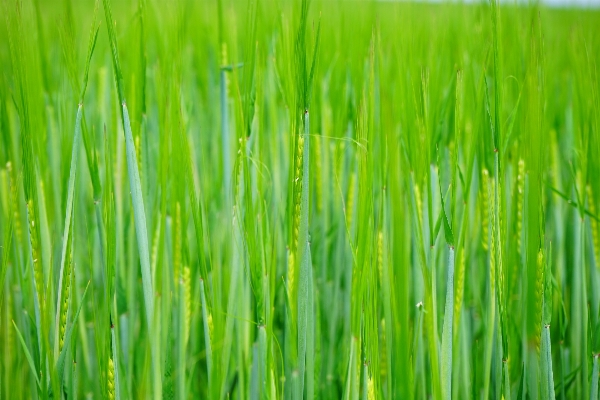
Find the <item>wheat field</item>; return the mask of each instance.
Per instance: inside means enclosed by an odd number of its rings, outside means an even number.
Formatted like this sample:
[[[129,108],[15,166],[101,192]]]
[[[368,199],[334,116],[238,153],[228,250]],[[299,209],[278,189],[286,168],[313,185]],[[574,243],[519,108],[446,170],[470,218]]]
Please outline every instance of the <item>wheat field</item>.
[[[598,399],[600,329],[600,9],[552,8],[540,3],[301,0],[0,0],[0,393],[1,399],[363,399]]]

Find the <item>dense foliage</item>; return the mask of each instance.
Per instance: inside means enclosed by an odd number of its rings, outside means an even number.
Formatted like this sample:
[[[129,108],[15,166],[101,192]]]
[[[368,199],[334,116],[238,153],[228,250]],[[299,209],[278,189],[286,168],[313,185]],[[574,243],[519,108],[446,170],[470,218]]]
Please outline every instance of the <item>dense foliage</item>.
[[[310,2],[151,0],[3,0],[1,5],[0,56],[0,399],[138,398],[281,399],[597,399],[600,346],[600,93],[600,11],[549,8],[540,5],[319,1]]]

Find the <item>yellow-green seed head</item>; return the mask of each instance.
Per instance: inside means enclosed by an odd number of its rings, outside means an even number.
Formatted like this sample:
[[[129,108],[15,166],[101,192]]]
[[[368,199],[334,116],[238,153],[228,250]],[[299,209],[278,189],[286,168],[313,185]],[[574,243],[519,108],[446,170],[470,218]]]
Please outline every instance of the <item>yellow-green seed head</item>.
[[[212,341],[214,329],[212,313],[209,311],[207,315],[208,324],[209,330],[209,336]]]
[[[107,387],[108,397],[110,400],[114,400],[115,398],[115,383],[114,366],[113,359],[109,358],[108,364],[107,381]]]
[[[73,268],[73,258],[72,249],[70,249],[70,243],[69,246],[69,259],[65,269],[62,286],[60,317],[59,336],[59,346],[61,350],[63,346],[66,330],[67,323],[68,309],[71,291],[71,276]]]
[[[302,162],[304,142],[304,139],[301,135],[298,139],[297,155],[296,160],[296,168],[293,185],[294,189],[294,200],[293,209],[292,228],[291,251],[295,251],[298,247],[299,231],[301,207],[302,178]]]
[[[288,253],[288,270],[287,274],[288,278],[288,285],[289,297],[293,300],[296,290],[296,269],[295,265],[296,261],[294,252],[290,250]]]
[[[40,250],[38,238],[38,231],[36,223],[36,215],[35,208],[31,199],[27,203],[27,207],[31,247],[35,286],[40,305],[40,309],[43,310],[44,298],[43,294],[44,292],[44,281],[42,265],[41,266],[40,257],[41,252]]]
[[[520,159],[518,165],[517,188],[517,251],[519,255],[521,253],[522,243],[522,229],[523,207],[524,185],[525,169],[525,165],[524,160]]]
[[[142,160],[140,135],[136,135],[134,140],[134,144],[137,161],[137,165],[140,178],[141,181],[142,177]]]
[[[417,214],[419,226],[421,226],[423,222],[423,218],[422,214],[423,208],[422,197],[419,185],[415,184],[414,188],[415,192],[415,201],[417,210]]]
[[[455,292],[454,311],[454,333],[458,332],[458,326],[460,319],[460,315],[462,307],[463,296],[464,288],[465,266],[465,250],[460,251],[460,255],[458,260],[456,274]]]
[[[537,324],[536,330],[535,343],[536,349],[539,353],[540,347],[541,334],[542,320],[543,294],[544,282],[544,257],[542,249],[540,249],[537,256],[536,271],[535,298],[535,313],[534,317]]]
[[[367,385],[367,399],[370,400],[374,400],[376,399],[374,382],[373,381],[372,377],[369,377]]]
[[[191,291],[191,272],[189,267],[185,266],[183,269],[183,278],[182,276],[184,287],[184,300],[185,314],[184,329],[184,333],[185,343],[188,340],[191,321],[191,300],[192,296]]]

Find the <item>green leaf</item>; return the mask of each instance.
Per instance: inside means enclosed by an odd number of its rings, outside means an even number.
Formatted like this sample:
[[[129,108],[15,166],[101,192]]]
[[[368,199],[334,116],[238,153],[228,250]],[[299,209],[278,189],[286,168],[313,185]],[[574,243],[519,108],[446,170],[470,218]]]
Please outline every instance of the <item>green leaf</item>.
[[[97,0],[95,2],[92,22],[90,30],[86,60],[84,71],[82,90],[81,94],[80,99],[81,104],[83,104],[88,82],[89,70],[91,60],[96,44],[99,31],[99,25],[96,25],[96,21],[97,11],[99,5],[99,1]]]
[[[542,398],[546,399],[555,400],[555,395],[553,374],[552,359],[550,329],[549,325],[545,325],[542,329],[541,354],[540,353],[541,375],[541,384]]]
[[[520,383],[519,384],[519,388],[518,388],[516,400],[523,400],[524,388],[526,379],[525,370],[525,364],[523,363],[522,367]]]
[[[119,360],[117,346],[115,330],[115,326],[111,322],[110,332],[111,330],[111,349],[114,368],[114,383],[115,387],[114,391],[116,400],[120,400],[121,396],[120,382],[119,375]]]
[[[71,343],[71,337],[76,326],[78,322],[78,318],[82,308],[86,294],[90,284],[89,280],[80,302],[79,306],[75,314],[72,319],[72,322],[69,328],[67,329],[64,340],[65,345],[62,348],[56,362],[55,369],[57,373],[59,382],[62,385],[64,373],[65,361],[69,345],[67,344]]]
[[[453,232],[446,214],[444,197],[440,185],[440,187],[441,209],[443,223],[445,236],[445,239],[447,243],[450,247],[454,247],[454,237]]]
[[[315,389],[314,385],[315,375],[315,317],[314,296],[312,263],[308,263],[308,291],[307,314],[307,322],[306,326],[307,332],[307,340],[306,373],[306,378],[307,382],[306,386],[307,392],[307,400],[313,400],[315,395]],[[310,246],[307,246],[310,252]],[[309,262],[311,260],[309,256]]]
[[[592,218],[598,222],[600,222],[600,218],[597,216],[591,213],[588,209],[584,207],[580,207],[580,206],[577,202],[570,199],[567,195],[555,188],[549,185],[548,186],[551,190],[562,198],[567,201],[567,205],[568,204],[575,208],[579,210],[583,209],[583,213],[584,213]]]
[[[298,399],[302,399],[304,390],[304,379],[306,360],[307,357],[313,357],[314,354],[306,354],[307,336],[315,332],[307,332],[308,328],[308,320],[309,306],[309,292],[311,285],[309,281],[312,274],[312,265],[310,245],[308,235],[309,198],[310,135],[309,114],[307,110],[304,114],[304,135],[302,185],[300,208],[300,219],[298,239],[299,246],[300,262],[299,280],[297,305],[298,309],[298,361],[299,383],[297,387],[296,395]]]
[[[592,350],[593,354],[600,354],[600,321],[598,321],[594,329]]]
[[[599,356],[598,354],[594,354],[593,357],[593,369],[591,377],[591,384],[592,384],[590,392],[590,400],[594,400],[598,399],[598,380],[599,368],[599,364],[598,360]]]
[[[81,129],[83,105],[79,104],[76,116],[74,139],[73,141],[70,170],[68,184],[67,199],[64,223],[63,239],[57,296],[56,308],[54,350],[55,357],[58,357],[59,349],[59,340],[60,318],[62,303],[62,288],[64,284],[63,280],[65,272],[65,265],[68,263],[67,246],[71,233],[73,211],[73,207],[75,184],[77,166],[82,129]]]
[[[581,368],[579,365],[578,367],[573,370],[566,375],[564,381],[565,382],[558,382],[555,386],[555,392],[561,393],[561,397],[566,395],[567,392],[572,385],[576,380],[578,374]]]
[[[261,396],[262,399],[268,399],[268,388],[267,384],[269,380],[268,377],[268,367],[267,344],[267,335],[265,326],[258,326],[258,336],[259,370],[259,381]]]
[[[13,321],[12,322],[16,331],[23,349],[30,368],[33,375],[34,375],[38,388],[41,388],[39,377],[36,370],[35,364],[23,337],[16,324],[13,319]]]
[[[208,310],[204,287],[204,282],[201,278],[200,283],[200,288],[201,304],[203,325],[204,331],[205,343],[206,359],[208,376],[209,388],[210,386],[212,370],[212,350],[210,332],[208,320]]]
[[[300,274],[298,292],[298,363],[299,361],[298,372],[299,380],[296,395],[299,399],[303,398],[305,370],[306,364],[311,364],[314,354],[307,354],[307,342],[315,339],[308,336],[314,335],[314,331],[310,331],[309,326],[309,319],[308,314],[313,312],[309,308],[310,298],[313,294],[309,293],[312,287],[309,281],[312,275],[310,269],[312,269],[311,253],[309,245],[305,245],[303,254],[300,265]]]
[[[454,292],[454,273],[455,255],[454,246],[449,248],[447,289],[446,294],[446,300],[443,327],[442,340],[442,381],[443,399],[450,400],[452,397],[452,372],[453,332]]]
[[[0,309],[2,306],[5,291],[4,286],[8,264],[10,252],[11,243],[13,232],[13,214],[9,213],[7,226],[5,232],[2,248],[2,258],[0,261]],[[7,293],[10,294],[10,291]]]
[[[154,301],[154,294],[150,264],[150,260],[146,220],[145,208],[142,196],[142,191],[133,137],[127,106],[124,103],[122,107],[123,113],[123,122],[125,133],[126,149],[130,191],[133,205],[135,227],[140,259],[144,299],[148,324],[148,334],[153,337]],[[153,358],[157,357],[153,349]],[[154,344],[150,347],[154,349]]]

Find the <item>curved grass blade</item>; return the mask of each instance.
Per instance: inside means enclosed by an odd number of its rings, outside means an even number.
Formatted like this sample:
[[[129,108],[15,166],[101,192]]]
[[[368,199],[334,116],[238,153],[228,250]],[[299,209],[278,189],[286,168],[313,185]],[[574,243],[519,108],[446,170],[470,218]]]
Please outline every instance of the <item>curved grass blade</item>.
[[[59,380],[62,384],[64,372],[65,360],[71,339],[73,332],[77,325],[79,315],[83,306],[85,297],[90,284],[89,281],[83,294],[78,308],[72,320],[72,324],[66,332],[64,342],[65,344],[62,348],[56,362],[55,369],[57,372]]]
[[[154,292],[152,280],[145,209],[143,200],[141,184],[135,147],[130,119],[125,99],[122,73],[119,62],[117,43],[109,0],[103,0],[109,40],[112,53],[113,66],[119,99],[122,107],[122,123],[125,135],[127,166],[131,196],[134,214],[134,221],[140,261],[145,308],[149,339],[149,344],[152,361],[152,376],[160,380],[160,371],[157,339],[155,334],[154,321]],[[160,382],[154,385],[160,393]]]
[[[146,220],[145,210],[142,195],[141,184],[136,156],[136,153],[127,106],[124,102],[122,106],[123,114],[123,123],[125,131],[126,143],[127,162],[132,200],[134,212],[134,217],[142,274],[142,279],[144,298],[148,323],[149,335],[152,336],[153,329],[154,309],[154,295],[150,265],[150,260]],[[156,357],[155,350],[152,350],[153,357]],[[154,349],[154,344],[151,344],[151,348]]]
[[[37,374],[35,364],[31,354],[28,349],[24,339],[16,324],[13,319],[13,321],[12,321],[24,351],[27,360],[33,375],[34,375],[38,388],[41,388],[41,385],[39,377]]]
[[[212,369],[212,352],[211,341],[208,317],[208,312],[203,280],[200,280],[201,308],[202,306],[202,317],[204,329],[206,357],[207,369],[209,386],[210,388]]]
[[[570,200],[569,196],[568,196],[559,190],[555,188],[550,185],[547,186],[556,194],[567,202],[567,204],[581,211],[593,219],[598,222],[600,222],[600,218],[594,214],[588,209],[584,207],[579,205],[577,201]]]
[[[59,277],[58,292],[55,321],[55,330],[54,353],[55,357],[58,357],[59,350],[59,339],[60,319],[62,303],[62,289],[64,284],[63,280],[65,277],[65,264],[67,261],[67,249],[72,223],[74,194],[76,173],[82,129],[81,129],[83,105],[79,104],[76,117],[74,138],[72,150],[70,170],[68,186],[65,221],[64,226],[63,239]]]

